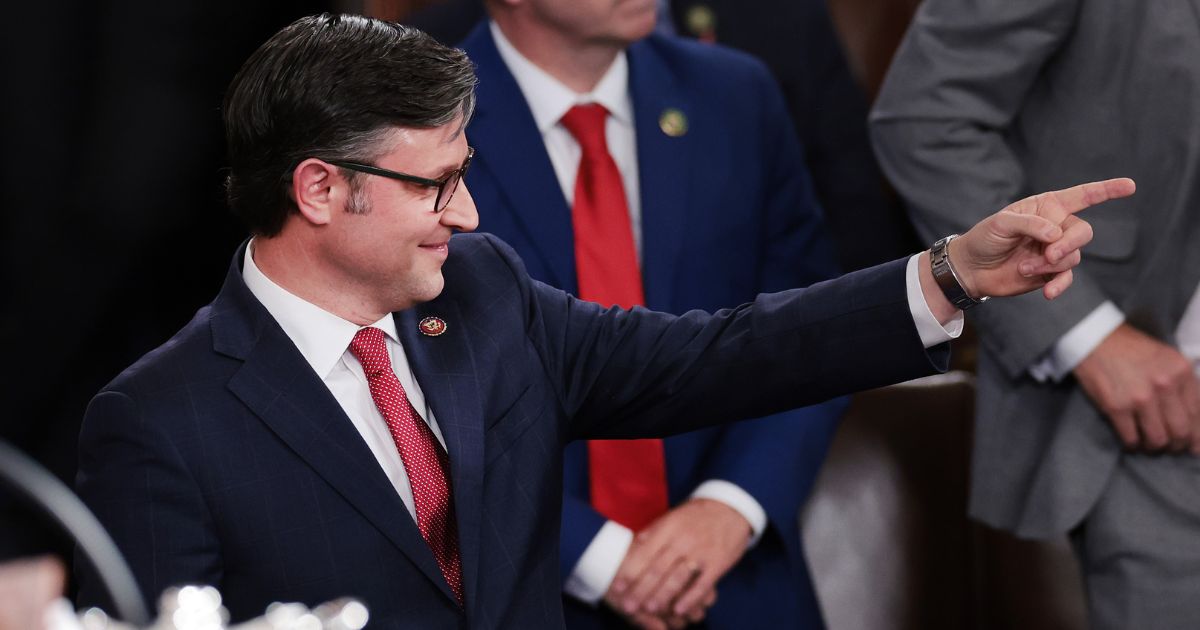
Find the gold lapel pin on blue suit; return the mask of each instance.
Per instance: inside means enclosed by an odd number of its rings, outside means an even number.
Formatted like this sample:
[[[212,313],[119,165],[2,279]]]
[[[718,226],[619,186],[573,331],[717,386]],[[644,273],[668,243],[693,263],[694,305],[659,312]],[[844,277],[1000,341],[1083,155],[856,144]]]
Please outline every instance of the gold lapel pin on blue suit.
[[[676,108],[667,108],[660,114],[659,121],[659,125],[662,132],[668,136],[673,137],[680,137],[686,134],[688,130],[688,122],[685,114],[680,110]]]
[[[716,15],[712,8],[703,4],[691,6],[686,12],[684,20],[689,33],[703,43],[716,43],[716,32],[717,20]]]
[[[445,333],[447,328],[446,322],[441,318],[434,316],[429,316],[420,321],[418,327],[421,333],[433,337],[439,336]]]

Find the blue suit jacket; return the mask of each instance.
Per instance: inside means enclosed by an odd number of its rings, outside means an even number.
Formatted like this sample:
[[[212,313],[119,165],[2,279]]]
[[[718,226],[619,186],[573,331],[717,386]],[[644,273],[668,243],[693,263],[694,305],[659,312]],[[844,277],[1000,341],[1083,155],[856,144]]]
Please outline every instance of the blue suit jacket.
[[[642,273],[649,309],[678,313],[701,307],[707,310],[752,299],[757,292],[801,286],[836,275],[833,253],[782,96],[766,68],[749,56],[672,37],[652,36],[629,47],[630,86],[637,138],[637,159],[642,198]],[[821,465],[846,401],[840,400],[752,422],[686,434],[665,442],[668,483],[672,505],[683,501],[703,480],[725,479],[749,492],[767,512],[770,527],[762,540],[718,586],[718,603],[709,614],[710,625],[738,628],[747,624],[777,628],[820,628],[822,622],[800,545],[796,518]],[[481,229],[498,235],[520,252],[534,278],[575,293],[576,287],[574,242],[570,212],[525,99],[499,53],[485,22],[462,43],[479,74],[478,107],[466,135],[478,151],[467,182],[479,206]],[[562,567],[564,581],[606,519],[590,506],[586,444],[569,445],[564,464]],[[598,625],[606,614],[568,600],[568,621],[572,629]],[[670,107],[685,113],[689,131],[681,137],[670,137],[659,129],[660,114]]]
[[[177,335],[121,374],[92,401],[81,430],[79,492],[114,537],[148,598],[177,583],[209,583],[221,588],[235,621],[258,615],[270,601],[318,602],[347,594],[363,598],[372,610],[372,628],[561,628],[558,553],[562,447],[571,439],[661,436],[746,416],[761,415],[924,374],[946,365],[946,347],[924,352],[908,311],[902,261],[796,291],[759,297],[755,303],[711,316],[697,311],[680,318],[643,310],[608,312],[529,279],[515,253],[491,236],[457,236],[443,270],[447,288],[436,300],[395,315],[402,343],[448,445],[463,564],[466,609],[460,611],[414,521],[335,399],[241,279],[239,251],[220,294]],[[106,601],[89,566],[79,563],[81,604]],[[449,322],[448,332],[435,338],[418,334],[417,321],[433,314]]]
[[[642,200],[643,272],[648,308],[676,313],[748,301],[758,292],[802,286],[837,274],[832,251],[782,96],[766,69],[746,55],[685,40],[655,36],[630,46],[628,54]],[[768,513],[770,527],[759,545],[718,586],[718,604],[710,613],[711,625],[730,627],[821,627],[821,619],[802,555],[797,515],[811,488],[845,403],[841,399],[759,420],[684,434],[665,441],[671,504],[678,504],[706,479],[725,479],[754,496]],[[481,229],[498,235],[518,250],[533,277],[573,293],[577,288],[570,212],[523,94],[497,51],[491,32],[484,22],[461,44],[478,68],[477,112],[466,133],[478,151],[467,182],[480,210]],[[568,445],[564,465],[564,504],[560,565],[564,580],[606,519],[590,506],[586,444]],[[659,129],[660,114],[669,107],[682,111],[688,120],[688,132],[680,137],[668,136]],[[569,627],[599,626],[604,613],[567,601]]]

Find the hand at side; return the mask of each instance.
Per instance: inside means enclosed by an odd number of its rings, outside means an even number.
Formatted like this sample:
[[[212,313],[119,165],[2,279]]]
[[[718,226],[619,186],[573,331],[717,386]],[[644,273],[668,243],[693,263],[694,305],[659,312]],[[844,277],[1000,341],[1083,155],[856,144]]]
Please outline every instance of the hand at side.
[[[1135,329],[1126,323],[1115,330],[1075,368],[1074,373],[1083,388],[1109,420],[1127,448],[1154,451],[1168,450],[1174,452],[1190,451],[1200,455],[1200,387],[1190,361],[1176,349]]]

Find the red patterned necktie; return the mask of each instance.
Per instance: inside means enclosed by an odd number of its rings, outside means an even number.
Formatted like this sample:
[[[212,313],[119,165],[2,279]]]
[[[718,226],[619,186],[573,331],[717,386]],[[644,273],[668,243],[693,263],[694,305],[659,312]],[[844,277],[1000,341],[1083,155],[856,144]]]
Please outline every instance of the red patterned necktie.
[[[625,192],[620,172],[608,151],[605,133],[607,112],[600,104],[576,105],[560,120],[583,150],[576,182],[572,214],[579,297],[606,305],[616,305],[627,309],[645,302]],[[603,515],[636,531],[645,527],[669,509],[663,443],[657,439],[638,440],[592,440],[588,444],[591,504]]]
[[[372,398],[385,420],[402,460],[412,491],[419,531],[431,549],[444,577],[461,605],[463,601],[462,574],[454,506],[452,501],[448,454],[440,445],[429,426],[424,422],[410,402],[392,367],[383,332],[379,328],[368,327],[359,330],[350,344],[350,350],[359,361],[366,375]]]

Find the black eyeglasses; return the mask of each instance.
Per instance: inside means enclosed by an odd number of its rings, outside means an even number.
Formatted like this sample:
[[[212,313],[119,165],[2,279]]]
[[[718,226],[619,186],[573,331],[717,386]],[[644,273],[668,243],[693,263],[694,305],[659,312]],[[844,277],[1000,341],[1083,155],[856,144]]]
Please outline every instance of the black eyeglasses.
[[[439,189],[434,204],[434,213],[439,213],[443,211],[450,201],[460,182],[465,176],[475,152],[474,147],[468,147],[467,155],[462,164],[459,168],[449,172],[437,179],[430,179],[393,171],[372,165],[349,161],[335,160],[328,160],[328,163],[350,170],[407,182],[426,187]]]

